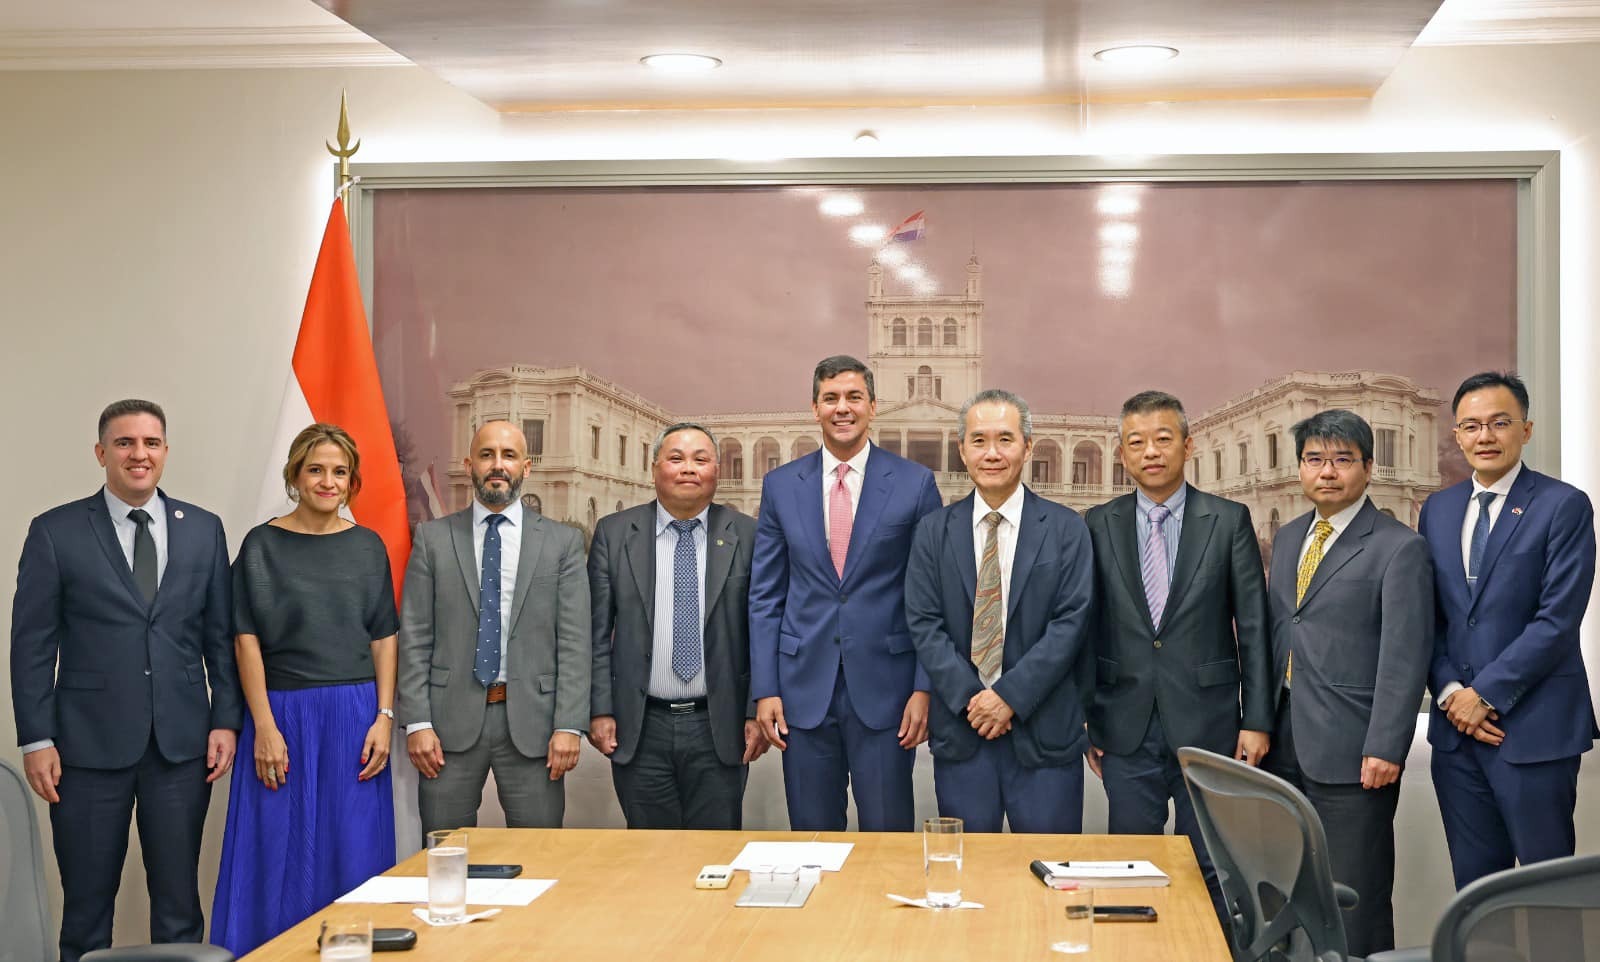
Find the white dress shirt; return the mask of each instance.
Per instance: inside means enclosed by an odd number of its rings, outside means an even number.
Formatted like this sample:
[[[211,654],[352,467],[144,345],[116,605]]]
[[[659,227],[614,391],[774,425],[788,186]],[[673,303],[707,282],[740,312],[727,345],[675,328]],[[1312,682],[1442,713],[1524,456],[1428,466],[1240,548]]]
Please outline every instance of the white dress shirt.
[[[705,697],[707,693],[704,665],[704,650],[706,547],[709,505],[696,516],[700,523],[692,532],[695,552],[699,620],[697,627],[701,649],[701,668],[688,682],[678,677],[672,666],[673,647],[675,555],[680,535],[671,525],[674,517],[657,502],[656,509],[654,547],[655,552],[654,605],[651,670],[647,692],[653,697],[671,700],[685,700]]]
[[[102,489],[110,519],[124,558],[131,572],[133,561],[134,542],[138,525],[127,516],[136,508],[114,495],[107,486]],[[167,514],[163,497],[154,493],[147,503],[141,506],[151,517],[149,528],[155,547],[157,563],[157,582],[158,588],[168,561]],[[24,755],[55,745],[52,739],[43,739],[20,746],[19,752]]]
[[[1482,486],[1474,472],[1472,479],[1472,491],[1469,497],[1461,534],[1461,544],[1463,571],[1470,571],[1471,537],[1481,512],[1478,496],[1485,491],[1494,492],[1497,496],[1489,505],[1490,531],[1496,523],[1512,488],[1522,469],[1521,461],[1491,486]],[[1465,686],[1458,680],[1445,683],[1435,702],[1442,707],[1452,694]]]
[[[832,454],[826,447],[822,447],[822,477],[824,520],[823,532],[825,536],[831,529],[831,495],[837,480],[836,473],[840,463],[849,463],[851,470],[845,474],[844,483],[851,500],[852,510],[852,522],[859,508],[859,504],[864,481],[864,472],[872,446],[870,442],[847,462],[843,462]]]
[[[1020,484],[998,509],[992,509],[976,490],[973,494],[973,526],[975,569],[981,572],[984,549],[988,533],[988,526],[985,519],[992,510],[998,510],[1002,519],[996,528],[1001,594],[1001,638],[1005,631],[1005,616],[1009,606],[1009,586],[1025,495],[1025,486]],[[992,677],[981,678],[990,687],[1000,676],[998,669]]]
[[[1356,502],[1326,519],[1333,526],[1333,531],[1323,544],[1322,552],[1325,559],[1334,544],[1368,501],[1368,497],[1364,492]],[[1317,521],[1322,519],[1319,512],[1309,526],[1299,551],[1296,569],[1303,563],[1311,544],[1315,540]]]

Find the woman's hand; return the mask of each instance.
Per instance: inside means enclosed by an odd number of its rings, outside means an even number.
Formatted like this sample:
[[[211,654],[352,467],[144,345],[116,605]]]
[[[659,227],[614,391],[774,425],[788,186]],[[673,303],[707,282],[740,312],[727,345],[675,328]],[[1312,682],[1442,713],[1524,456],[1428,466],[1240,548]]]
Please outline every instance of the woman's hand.
[[[378,775],[386,766],[389,758],[391,741],[392,722],[386,715],[378,715],[366,735],[361,756],[361,762],[364,766],[357,779],[361,781],[366,781]]]
[[[289,766],[287,747],[281,732],[274,726],[257,728],[254,750],[254,762],[256,775],[268,789],[275,791],[287,781]]]

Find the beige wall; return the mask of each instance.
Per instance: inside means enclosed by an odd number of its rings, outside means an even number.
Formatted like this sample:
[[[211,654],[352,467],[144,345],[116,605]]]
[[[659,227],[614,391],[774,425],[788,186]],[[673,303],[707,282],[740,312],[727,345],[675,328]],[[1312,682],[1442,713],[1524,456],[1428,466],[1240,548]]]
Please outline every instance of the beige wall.
[[[235,544],[251,523],[259,476],[281,455],[258,448],[268,433],[332,187],[323,142],[333,129],[339,88],[348,87],[362,161],[833,156],[855,153],[849,136],[867,126],[884,132],[881,152],[912,155],[1562,149],[1562,407],[1570,413],[1563,451],[1566,477],[1600,492],[1600,451],[1583,427],[1600,399],[1594,329],[1600,313],[1600,103],[1591,94],[1600,77],[1600,46],[1527,48],[1437,48],[1412,51],[1372,102],[1159,105],[1105,109],[1045,108],[576,114],[502,118],[418,69],[0,73],[0,126],[8,149],[0,189],[0,289],[4,303],[0,395],[13,420],[11,469],[0,475],[0,559],[16,559],[29,518],[50,505],[91,492],[100,479],[90,451],[97,410],[110,398],[142,394],[163,402],[173,422],[166,488],[221,512]],[[1423,942],[1448,894],[1441,832],[1421,746],[1414,753],[1401,805],[1400,932],[1402,942]],[[592,819],[617,819],[604,764],[590,753],[574,778],[570,794]],[[783,823],[776,759],[767,758],[751,778],[752,825]],[[1590,813],[1580,817],[1580,850],[1600,851],[1599,781],[1591,764],[1582,787]],[[146,910],[141,884],[129,884],[121,900],[118,940],[141,941]],[[215,794],[202,873],[209,893],[226,798]],[[0,754],[17,762],[9,711],[0,724]],[[1104,801],[1092,787],[1088,824],[1104,826]],[[926,762],[920,765],[920,808],[932,808]],[[9,627],[9,607],[0,605],[0,629]]]

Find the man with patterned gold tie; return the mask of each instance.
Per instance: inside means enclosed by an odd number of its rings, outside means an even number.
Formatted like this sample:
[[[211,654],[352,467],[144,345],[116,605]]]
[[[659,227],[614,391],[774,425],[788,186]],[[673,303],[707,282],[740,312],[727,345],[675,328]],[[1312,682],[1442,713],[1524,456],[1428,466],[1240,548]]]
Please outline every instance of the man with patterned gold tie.
[[[915,747],[927,739],[928,687],[906,629],[903,603],[905,566],[915,522],[942,504],[931,470],[869,443],[868,429],[876,407],[873,373],[861,360],[841,355],[823,359],[813,371],[813,413],[822,430],[823,448],[768,472],[763,480],[749,595],[751,693],[765,738],[783,753],[784,782],[792,829],[842,831],[847,827],[846,786],[854,797],[861,831],[908,831],[914,827],[912,772]]]
[[[1285,524],[1275,538],[1267,593],[1276,676],[1282,679],[1272,746],[1263,766],[1303,789],[1323,821],[1334,879],[1358,891],[1360,904],[1343,912],[1349,955],[1362,956],[1394,947],[1392,894],[1395,856],[1393,828],[1403,766],[1410,747],[1432,647],[1433,575],[1427,545],[1419,535],[1376,508],[1366,495],[1373,457],[1373,433],[1367,422],[1351,411],[1330,408],[1293,426],[1302,487],[1315,509]]]
[[[931,681],[930,733],[939,814],[962,818],[968,831],[999,832],[1006,821],[1015,833],[1076,833],[1082,829],[1084,706],[1092,684],[1086,638],[1093,586],[1092,546],[1087,526],[1073,510],[1038,497],[1020,483],[1033,446],[1031,413],[1025,401],[1011,392],[990,388],[962,405],[959,451],[975,486],[974,494],[926,518],[918,525],[906,576],[906,614],[919,661]]]

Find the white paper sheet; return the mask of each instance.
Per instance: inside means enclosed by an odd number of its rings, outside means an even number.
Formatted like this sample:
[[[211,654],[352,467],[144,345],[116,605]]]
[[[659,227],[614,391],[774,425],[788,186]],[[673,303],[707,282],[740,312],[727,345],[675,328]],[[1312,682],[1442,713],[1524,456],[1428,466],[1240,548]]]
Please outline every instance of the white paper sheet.
[[[765,866],[782,867],[812,865],[818,865],[825,871],[839,871],[853,848],[853,843],[829,842],[764,842],[754,841],[748,843],[731,863],[732,868],[746,871]]]
[[[473,905],[526,906],[550,889],[556,880],[517,879],[467,879],[466,904]],[[350,892],[335,900],[339,903],[404,903],[427,904],[427,877],[411,877],[377,876],[368,880]]]

